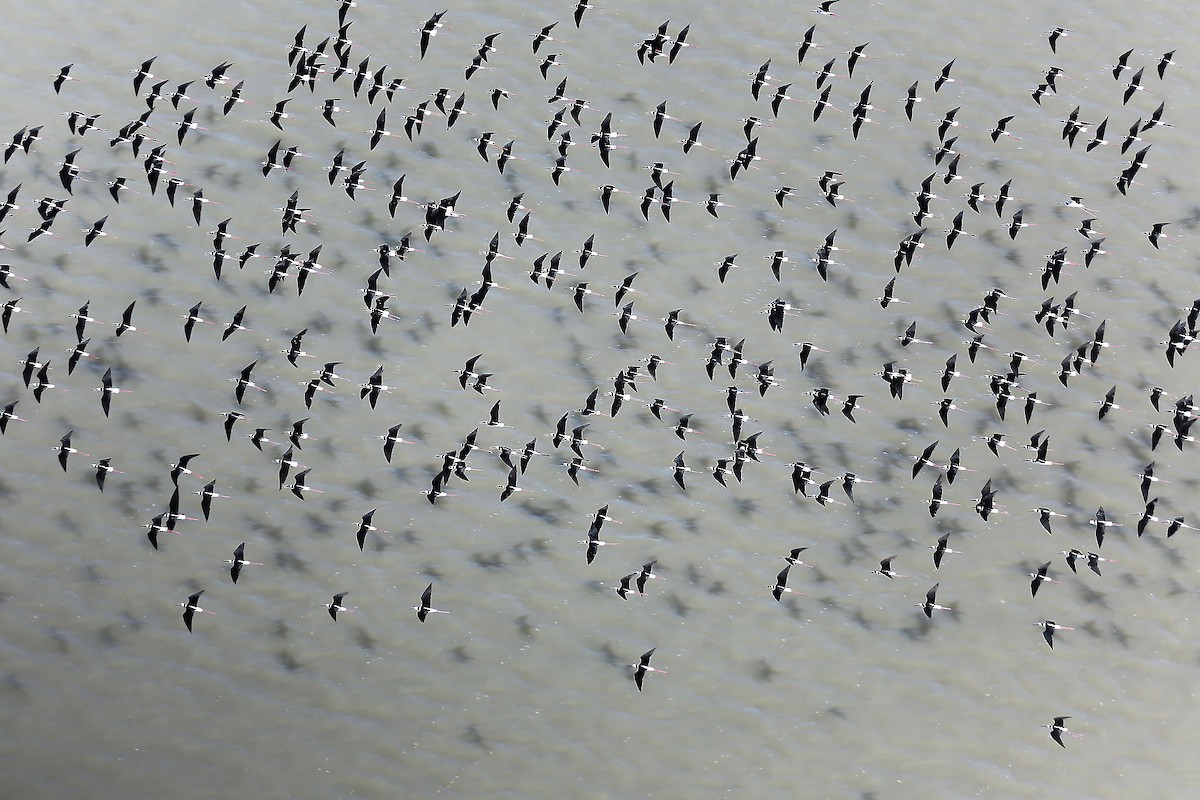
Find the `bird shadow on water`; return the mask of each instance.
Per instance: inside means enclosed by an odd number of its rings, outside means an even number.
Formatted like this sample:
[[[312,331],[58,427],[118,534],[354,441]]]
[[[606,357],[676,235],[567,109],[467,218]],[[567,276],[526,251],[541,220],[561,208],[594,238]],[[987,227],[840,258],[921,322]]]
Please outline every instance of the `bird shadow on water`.
[[[845,608],[851,620],[862,628],[867,631],[875,631],[874,626],[870,619],[865,615],[861,607],[855,607],[852,611]]]
[[[532,623],[528,615],[523,615],[513,620],[520,635],[527,639],[532,639],[536,638],[538,631],[537,627]]]
[[[751,674],[754,679],[761,683],[768,683],[772,682],[779,671],[773,668],[769,662],[765,657],[760,656],[753,664],[751,670]]]
[[[59,652],[64,654],[70,652],[70,642],[65,633],[58,629],[53,627],[44,628],[44,633],[47,639],[51,642]]]
[[[736,514],[742,517],[753,517],[758,511],[758,504],[753,499],[747,498],[734,498],[734,510]]]
[[[1181,585],[1175,578],[1171,578],[1168,583],[1168,588],[1162,593],[1168,597],[1176,597],[1180,595],[1187,595],[1191,593],[1191,590]]]
[[[558,514],[558,511],[552,508],[539,506],[532,501],[524,501],[516,506],[532,517],[546,523],[551,526],[558,526],[561,522],[561,518]]]
[[[612,647],[611,643],[605,642],[596,651],[601,660],[608,666],[616,668],[625,668],[626,664],[624,659],[617,655]]]
[[[106,625],[97,634],[97,638],[100,644],[110,648],[119,646],[121,643],[117,635],[117,626],[113,625]]]
[[[511,547],[512,554],[517,561],[527,564],[536,558],[548,558],[553,552],[550,546],[550,540],[544,539],[531,539],[523,542],[517,542]]]
[[[691,607],[685,604],[681,598],[673,592],[665,596],[665,601],[675,615],[681,618],[686,618],[690,613]]]
[[[23,681],[18,677],[16,673],[10,671],[5,673],[3,679],[0,684],[4,689],[4,693],[8,696],[24,699],[28,699],[30,695],[28,690]]]
[[[662,482],[655,478],[644,479],[633,484],[641,491],[653,496],[661,496],[663,493]]]
[[[819,713],[821,713],[836,720],[844,721],[848,721],[849,717],[844,709],[838,706],[828,706]]]
[[[84,579],[90,582],[100,584],[104,583],[105,581],[104,577],[100,574],[98,564],[87,564],[83,569],[83,575]]]
[[[1106,595],[1081,582],[1076,584],[1076,589],[1082,602],[1087,605],[1096,605],[1103,609],[1108,610],[1109,606]]]
[[[817,584],[823,584],[831,582],[833,579],[826,573],[818,567],[810,569],[811,581]],[[837,608],[837,601],[832,598],[826,598],[820,601],[830,608]]]
[[[329,537],[333,537],[333,528],[324,517],[314,512],[307,512],[304,516],[309,531]]]
[[[502,553],[498,552],[491,553],[475,552],[470,557],[471,561],[478,567],[491,571],[508,570],[508,566],[505,561]]]
[[[282,667],[289,672],[294,672],[303,669],[304,665],[292,654],[290,650],[285,648],[279,651],[277,655],[277,659]]]
[[[472,723],[467,726],[463,734],[463,740],[467,743],[488,752],[491,752],[491,748],[487,740],[479,730],[476,724]]]
[[[842,563],[845,566],[853,565],[863,558],[868,556],[869,549],[866,543],[861,536],[851,540],[843,540],[837,544]],[[873,533],[880,533],[876,530],[864,531],[863,535],[868,536]],[[908,539],[902,539],[901,544],[907,543]]]
[[[1122,647],[1126,649],[1130,649],[1130,643],[1131,637],[1121,628],[1115,623],[1110,623],[1109,635]]]
[[[300,558],[295,553],[288,551],[278,551],[275,555],[276,566],[282,569],[303,573],[309,573],[307,563]]]
[[[1138,588],[1141,584],[1139,577],[1135,573],[1127,572],[1118,576],[1117,579],[1123,585],[1130,588]]]
[[[1165,539],[1160,539],[1151,537],[1144,540],[1150,545],[1158,549],[1172,566],[1176,568],[1183,568],[1186,564],[1186,560],[1181,552],[1176,548],[1170,547]]]
[[[79,535],[82,531],[78,525],[70,515],[65,511],[60,511],[55,517],[57,529]]]
[[[4,481],[0,479],[0,499],[7,499],[11,498],[12,494],[11,489],[8,484]]]
[[[804,622],[805,620],[803,607],[799,602],[790,598],[780,603],[788,615],[798,622]]]
[[[439,582],[445,579],[441,570],[431,564],[424,564],[416,573],[428,578],[432,582]]]
[[[367,630],[360,626],[356,626],[353,630],[352,635],[356,644],[363,649],[369,651],[373,651],[376,646],[375,640]]]
[[[244,518],[243,526],[247,530],[276,542],[282,542],[284,539],[284,528],[281,526],[269,525],[262,521],[251,518]]]
[[[923,616],[920,616],[915,618],[912,624],[907,627],[901,628],[898,631],[907,638],[913,641],[920,641],[926,639],[935,626],[933,621]]]

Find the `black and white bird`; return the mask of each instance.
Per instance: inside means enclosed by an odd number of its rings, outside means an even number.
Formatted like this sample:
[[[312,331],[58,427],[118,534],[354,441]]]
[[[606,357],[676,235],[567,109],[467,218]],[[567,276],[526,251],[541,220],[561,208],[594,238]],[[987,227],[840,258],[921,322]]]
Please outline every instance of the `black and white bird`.
[[[192,633],[192,626],[194,614],[198,612],[205,613],[215,614],[215,612],[204,609],[198,605],[199,599],[205,590],[202,589],[189,596],[186,602],[179,603],[178,605],[184,608],[182,616],[188,631]]]
[[[431,582],[421,595],[421,599],[419,605],[413,607],[419,620],[424,623],[429,614],[447,614],[451,612],[431,607],[432,584]]]
[[[643,690],[643,682],[646,675],[650,673],[661,673],[665,674],[667,671],[663,669],[650,666],[650,662],[651,658],[655,652],[656,648],[653,648],[643,654],[637,663],[630,665],[633,670],[634,678],[636,684],[639,691]]]

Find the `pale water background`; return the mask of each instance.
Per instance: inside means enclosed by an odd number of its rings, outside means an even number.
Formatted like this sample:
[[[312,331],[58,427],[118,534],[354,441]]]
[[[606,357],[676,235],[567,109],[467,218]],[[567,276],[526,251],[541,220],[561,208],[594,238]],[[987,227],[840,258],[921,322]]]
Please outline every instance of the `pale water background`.
[[[389,106],[389,128],[400,133],[406,109],[443,86],[468,93],[467,115],[449,133],[435,116],[415,144],[393,136],[369,153],[366,140],[380,106],[353,99],[348,79],[294,93],[283,135],[264,121],[287,87],[286,46],[303,23],[311,45],[337,28],[334,2],[60,3],[13,5],[1,31],[0,134],[42,123],[44,140],[0,170],[0,190],[25,183],[4,237],[24,309],[0,343],[4,401],[22,399],[0,447],[0,795],[7,797],[751,797],[1192,797],[1198,784],[1196,533],[1134,535],[1140,467],[1158,461],[1159,516],[1196,519],[1193,449],[1149,451],[1147,386],[1161,384],[1171,400],[1198,388],[1195,352],[1169,370],[1157,343],[1195,296],[1197,195],[1195,16],[1181,3],[838,3],[835,19],[790,2],[605,4],[574,29],[570,3],[454,3],[423,62],[414,30],[442,5],[361,2],[351,11],[354,65],[367,54],[412,86]],[[695,414],[688,443],[632,402],[614,420],[592,417],[588,436],[606,447],[576,488],[553,460],[536,458],[514,499],[497,502],[506,470],[487,452],[471,456],[477,471],[434,508],[420,494],[440,460],[502,397],[505,429],[480,431],[481,444],[548,444],[554,420],[651,351],[674,363],[637,389]],[[174,146],[175,111],[162,103],[154,116],[174,171],[213,199],[198,230],[188,208],[147,193],[140,162],[96,132],[72,142],[62,115],[78,108],[112,132],[146,108],[131,92],[130,71],[156,53],[155,76],[196,80],[227,59],[249,102],[220,117],[226,87],[193,86],[203,130]],[[701,366],[713,335],[744,338],[749,360],[774,359],[781,386],[741,402],[770,453],[727,490],[699,472],[680,493],[667,469],[680,448],[698,470],[729,454],[722,377],[706,382]],[[869,81],[877,111],[855,143],[846,113],[812,123],[809,103],[786,103],[775,126],[760,130],[762,162],[730,185],[726,163],[743,144],[740,117],[771,114],[748,95],[749,74],[770,57],[773,76],[809,99],[814,69],[869,41],[853,78],[835,78],[834,104],[846,112]],[[432,201],[461,190],[464,219],[395,269],[385,287],[400,318],[371,337],[359,295],[380,243],[421,227],[417,206],[386,219],[387,186],[403,172],[409,196]],[[889,278],[941,114],[957,105],[963,181],[941,190],[925,247],[896,283],[901,304],[883,311],[872,301]],[[1008,361],[996,352],[967,363],[959,321],[993,285],[1008,292],[988,343],[1034,356],[1026,383],[1048,402],[1026,426],[1017,403],[998,421],[985,382]],[[578,144],[610,109],[621,138],[609,171],[588,147],[574,147],[560,189],[550,183],[545,99],[564,74],[570,96],[589,100]],[[256,240],[265,254],[323,244],[328,273],[266,295],[263,258],[214,283],[206,231],[232,216],[230,256]],[[222,494],[208,523],[186,521],[153,552],[141,528],[169,497],[168,465],[186,451]],[[274,489],[277,450],[254,451],[244,434],[309,416],[303,453],[316,493],[303,503]],[[1057,207],[1069,195],[1084,195],[1114,251],[1042,293],[1036,279],[1046,254],[1066,244],[1081,262],[1080,213]],[[599,252],[584,276],[603,295],[578,314],[565,276],[550,294],[524,277],[537,254],[576,249],[593,232]],[[1113,192],[1124,130],[1165,99],[1170,127],[1146,133],[1153,148],[1128,200]],[[722,191],[721,220],[690,204],[644,221],[636,208],[652,161],[667,161],[685,201]],[[792,495],[786,462],[803,458],[827,477],[857,471],[859,505],[820,506]],[[911,455],[939,438],[938,461],[961,445],[965,467],[936,521],[925,510],[932,473],[910,482]],[[86,175],[53,233],[24,247],[37,197],[64,197],[56,175],[62,155],[78,146]],[[137,334],[89,326],[95,360],[66,377],[72,311],[89,298],[93,317],[110,322],[135,298]],[[449,328],[449,305],[463,286],[477,286],[483,248],[499,229],[498,288],[468,327]],[[941,234],[974,181],[992,192],[1011,177],[1014,191],[1004,219],[966,212],[966,237],[947,255]],[[1104,576],[1068,572],[1058,550],[1095,547],[1087,521],[1100,503],[1126,527],[1109,533]],[[692,29],[676,64],[638,65],[635,46],[666,19]],[[1112,348],[1063,390],[1056,364],[1105,317]],[[1052,340],[1031,319],[1043,297],[1074,292],[1089,318]],[[1091,123],[1110,115],[1108,148],[1067,150],[1057,123],[1078,103]],[[249,392],[245,420],[226,443],[219,415],[233,406],[231,377],[253,359],[269,394]],[[353,203],[323,175],[339,146],[368,163],[369,191]],[[819,385],[868,395],[856,423],[818,415],[802,392]],[[1017,445],[1043,427],[1058,468],[1026,464],[1027,451],[992,453],[972,437],[1002,431]],[[220,326],[244,303],[250,329],[225,341],[207,324],[186,345],[179,318],[197,300]],[[774,603],[768,591],[786,550],[807,544],[814,570],[792,569],[801,597]],[[38,406],[20,383],[18,360],[39,344],[57,385]],[[949,390],[966,409],[945,430],[935,416],[942,361],[957,349],[962,373]],[[485,129],[518,142],[505,177],[479,158],[470,139]],[[556,19],[562,67],[542,81],[528,36]],[[623,337],[611,315],[611,285],[638,269],[635,321]],[[1124,107],[1108,68],[1130,46],[1147,88]],[[617,520],[592,566],[579,545],[592,511],[608,501]],[[661,565],[647,597],[620,602],[610,587],[651,557]],[[501,394],[463,393],[451,371],[476,352]],[[317,226],[283,239],[277,210],[296,187]],[[301,383],[326,359],[348,378],[304,410]],[[835,226],[840,262],[825,285],[803,260]],[[518,250],[503,210],[523,190],[537,238]],[[264,180],[257,166],[278,137],[310,157]],[[892,359],[921,379],[894,402],[873,372]],[[827,168],[844,172],[849,203],[827,207],[813,179]],[[501,30],[500,52],[467,84],[462,73],[485,35]],[[355,390],[381,362],[392,391],[372,411]],[[970,510],[989,476],[1008,514],[984,523]],[[1039,727],[1062,713],[1084,737],[1060,750]],[[108,365],[123,389],[106,421],[93,390]],[[626,666],[651,646],[659,668],[639,695]],[[940,579],[940,601],[957,609],[928,623],[913,605]],[[401,420],[407,437],[389,469],[374,438]],[[360,553],[352,540],[357,517],[374,506],[381,533]],[[202,587],[206,609],[188,635],[175,604]],[[776,335],[760,312],[777,296],[800,307]],[[1048,559],[1061,583],[1029,598],[1027,572]],[[701,326],[667,340],[657,319],[678,307]],[[1051,64],[1067,72],[1039,109],[1028,96]],[[439,614],[421,626],[409,609],[431,579]],[[221,563],[242,540],[252,561],[235,587]],[[926,546],[948,530],[958,551],[935,573]],[[51,450],[70,428],[80,451],[64,477]],[[100,496],[87,465],[107,455],[120,470]],[[306,326],[304,370],[292,369],[279,351]],[[798,259],[776,285],[763,257],[781,247]],[[1042,504],[1067,514],[1049,538],[1027,510]],[[900,348],[894,339],[912,319],[937,346]],[[1032,622],[1047,617],[1072,626],[1048,650]],[[332,623],[322,605],[338,590],[359,610]],[[109,237],[84,250],[80,230],[107,213]],[[1098,424],[1094,404],[1115,383],[1122,409]],[[120,173],[138,192],[114,207],[104,183]],[[665,99],[672,117],[656,142],[645,112]],[[700,119],[704,149],[683,157],[676,142]],[[1141,233],[1160,220],[1177,239],[1154,251]],[[899,102],[914,79],[925,98],[909,124]],[[798,68],[794,46],[813,22],[818,45]],[[988,139],[990,125],[1010,113],[1018,141]],[[1034,226],[1009,241],[1006,220],[1021,205]],[[605,217],[593,188],[610,181],[622,190]],[[343,98],[336,131],[319,117],[325,97]],[[825,347],[801,374],[793,341]],[[744,266],[718,285],[715,265],[735,251]],[[951,57],[956,81],[934,96],[931,80]],[[198,478],[183,478],[185,510],[198,517]],[[1178,47],[1181,66],[1153,76],[1159,54]],[[56,98],[50,81],[70,61],[76,78]],[[905,580],[868,574],[888,554]],[[781,183],[799,190],[781,212],[771,196]],[[1072,30],[1052,55],[1045,34],[1059,24]],[[513,93],[496,113],[486,95],[497,85]],[[754,391],[752,367],[736,383]]]

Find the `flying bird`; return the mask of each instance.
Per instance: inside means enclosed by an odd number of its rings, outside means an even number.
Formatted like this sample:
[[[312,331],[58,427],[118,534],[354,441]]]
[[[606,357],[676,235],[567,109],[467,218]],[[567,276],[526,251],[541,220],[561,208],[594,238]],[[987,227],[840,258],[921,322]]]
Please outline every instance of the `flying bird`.
[[[179,603],[178,605],[184,608],[182,616],[188,631],[192,633],[192,626],[194,614],[198,612],[215,614],[215,612],[204,609],[198,605],[199,599],[205,590],[200,590],[189,596],[186,602]]]
[[[652,648],[641,656],[637,663],[630,665],[633,670],[634,678],[636,684],[639,691],[643,690],[643,682],[646,675],[650,673],[666,673],[667,671],[663,669],[650,666],[650,660],[657,648]]]
[[[428,614],[435,613],[440,613],[447,614],[451,612],[431,607],[432,582],[430,583],[421,596],[420,604],[413,608],[418,618],[421,622],[425,622]]]

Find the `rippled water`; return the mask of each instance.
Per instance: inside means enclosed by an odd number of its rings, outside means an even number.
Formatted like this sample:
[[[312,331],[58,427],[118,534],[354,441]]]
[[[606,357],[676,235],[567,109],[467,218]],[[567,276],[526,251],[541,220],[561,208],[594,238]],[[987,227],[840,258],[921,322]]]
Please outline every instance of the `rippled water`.
[[[22,401],[0,444],[0,707],[6,796],[508,797],[735,796],[784,791],[807,797],[1174,797],[1200,778],[1188,755],[1196,732],[1193,531],[1166,539],[1160,522],[1136,538],[1141,467],[1157,462],[1158,516],[1195,519],[1191,449],[1149,448],[1147,386],[1162,385],[1169,402],[1197,388],[1194,353],[1169,368],[1158,344],[1195,295],[1196,152],[1186,135],[1197,111],[1187,46],[1200,32],[1186,6],[1059,3],[1054,9],[843,2],[834,18],[782,3],[596,7],[574,28],[570,3],[457,3],[422,61],[414,30],[441,6],[397,11],[366,1],[351,11],[354,65],[368,54],[409,86],[387,109],[398,134],[408,109],[443,86],[467,93],[466,115],[448,132],[438,116],[411,145],[402,133],[366,148],[379,106],[353,97],[348,79],[294,92],[283,134],[264,121],[288,85],[287,48],[301,24],[311,45],[337,29],[335,3],[24,4],[4,25],[0,133],[44,123],[44,139],[1,169],[0,191],[22,183],[19,205],[2,224],[21,308],[0,346],[5,402]],[[556,458],[535,458],[513,499],[497,501],[507,470],[487,451],[471,455],[471,483],[454,480],[435,508],[421,495],[445,452],[478,425],[483,447],[548,442],[556,419],[652,352],[668,361],[637,393],[694,415],[686,443],[633,400],[615,418],[589,417],[589,472],[574,486]],[[148,194],[139,159],[106,139],[146,107],[130,90],[131,69],[155,53],[154,80],[198,79],[226,59],[248,102],[221,116],[226,87],[193,86],[199,129],[175,145],[179,113],[162,102],[151,120],[174,173],[215,201],[194,226],[189,205]],[[387,218],[388,186],[403,173],[407,195],[428,202],[460,192],[460,218],[384,278],[394,315],[372,336],[360,295],[381,243],[421,229],[422,209],[409,204]],[[742,404],[769,455],[724,489],[704,473],[731,452],[723,373],[710,383],[702,370],[715,336],[746,340]],[[937,120],[958,105],[962,182],[936,185],[927,244],[895,283],[899,305],[877,306],[936,144]],[[213,281],[210,230],[229,217],[232,257],[253,241],[267,255],[322,246],[326,273],[267,294],[264,257]],[[151,550],[142,527],[170,497],[169,465],[195,451],[194,470],[218,485],[211,522],[184,521]],[[741,117],[771,114],[747,89],[765,59],[795,98],[760,135],[762,160],[731,184],[727,162],[744,145]],[[244,435],[266,426],[277,441],[303,416],[312,437],[296,455],[312,472],[306,502],[275,489],[278,447],[255,450]],[[1112,252],[1041,291],[1045,255],[1064,245],[1081,262],[1080,212],[1060,206],[1072,194],[1085,197]],[[547,96],[564,75],[570,96],[588,99],[560,187],[552,185]],[[1023,384],[1047,402],[1027,425],[1016,402],[1001,422],[986,384],[1016,349],[1030,355]],[[850,469],[865,479],[852,502],[823,507],[791,491],[788,462],[803,459],[826,480]],[[1170,124],[1145,133],[1148,161],[1126,199],[1113,190],[1125,130],[1165,100]],[[24,245],[38,197],[65,197],[56,177],[62,156],[78,147],[85,178],[49,236]],[[961,446],[964,467],[936,520],[926,513],[932,471],[910,480],[912,458],[936,439],[938,464]],[[135,299],[137,332],[114,339],[112,325],[89,325],[94,359],[65,374],[75,309],[88,299],[92,316],[110,324]],[[993,193],[1010,178],[1014,193],[1003,218],[966,211],[965,236],[947,253],[942,232],[975,181]],[[501,232],[495,288],[468,327],[448,325],[454,297],[477,284],[488,240]],[[1058,550],[1094,548],[1090,520],[1099,504],[1125,526],[1109,532],[1103,576],[1069,572]],[[811,122],[812,71],[869,41],[852,78],[833,78],[835,112]],[[601,255],[548,291],[525,277],[536,256],[562,250],[567,265],[590,234]],[[967,362],[961,320],[994,285],[1007,292],[977,363]],[[677,63],[637,64],[635,47],[665,19],[691,33]],[[637,209],[655,160],[678,173],[672,223]],[[1105,318],[1110,349],[1064,389],[1057,364]],[[1046,296],[1075,293],[1086,319],[1051,338],[1031,317]],[[1109,116],[1108,148],[1066,148],[1058,122],[1078,104],[1091,123]],[[989,453],[982,438],[999,431],[1018,447],[1042,427],[1061,466],[1032,465],[1023,449]],[[354,203],[324,173],[340,147],[350,163],[366,158],[368,187]],[[220,427],[238,371],[257,358],[256,381],[230,443]],[[52,362],[53,387],[38,405],[22,384],[19,361],[35,346]],[[856,422],[815,412],[806,390],[865,394]],[[562,66],[542,81],[529,36],[556,19]],[[1124,107],[1110,65],[1130,46],[1147,86]],[[814,569],[792,568],[797,597],[770,598],[779,556],[801,545]],[[636,270],[635,316],[624,336],[612,314],[612,285]],[[303,386],[315,365],[336,359],[343,380],[304,409]],[[462,392],[452,371],[477,352],[498,393]],[[949,354],[960,352],[950,426],[937,420],[938,378]],[[291,172],[261,176],[258,164],[277,137],[305,154]],[[663,578],[624,603],[611,588],[653,557]],[[595,564],[582,557],[590,514],[608,502],[613,518]],[[620,138],[608,171],[586,141],[609,110]],[[517,141],[505,176],[476,154],[473,136]],[[532,240],[517,248],[504,209],[518,191],[532,212]],[[278,211],[296,188],[314,224],[281,238]],[[877,121],[852,140],[847,110],[869,82]],[[919,378],[895,401],[875,373],[890,360]],[[834,227],[839,249],[826,284],[807,259]],[[828,207],[814,181],[826,169],[844,173],[846,202]],[[1039,727],[1062,713],[1083,736],[1063,751]],[[391,390],[372,410],[355,391],[380,364]],[[1005,512],[984,523],[971,509],[989,477]],[[63,116],[77,108],[111,132],[70,138]],[[462,80],[479,41],[499,30],[489,69]],[[106,420],[93,391],[108,366],[121,389]],[[626,665],[654,646],[656,668],[639,694]],[[189,635],[175,605],[200,588],[205,609]],[[388,466],[376,438],[399,421],[408,439]],[[948,612],[928,622],[914,606],[935,581]],[[779,335],[761,314],[777,296],[797,306]],[[1066,71],[1040,108],[1028,96],[1051,64]],[[438,614],[422,626],[409,610],[431,580]],[[251,561],[235,587],[221,563],[241,541]],[[926,547],[947,531],[957,551],[935,572]],[[781,385],[758,397],[754,365],[771,358]],[[382,532],[355,549],[357,519],[373,507]],[[1032,623],[1045,617],[1070,626],[1049,650]],[[659,320],[676,307],[695,325],[667,340]],[[118,469],[100,495],[87,465],[103,456]],[[185,513],[199,517],[200,477],[181,479]],[[68,429],[78,450],[64,476],[52,452]],[[308,357],[294,370],[280,352],[301,328]],[[1031,600],[1027,573],[1049,559],[1053,579]],[[198,301],[206,320],[185,343],[180,316]],[[913,319],[932,344],[901,348],[895,339]],[[669,468],[681,448],[694,472],[680,492]],[[665,99],[671,117],[656,141],[646,112]],[[84,249],[82,230],[107,213],[109,235]],[[245,303],[247,328],[222,343],[220,328]],[[910,124],[900,101],[915,79],[924,98]],[[331,622],[323,605],[338,591],[356,611]],[[1154,251],[1141,232],[1164,220],[1173,239]],[[795,44],[814,22],[817,48],[797,67]],[[703,148],[682,156],[678,141],[701,119]],[[1114,384],[1121,409],[1097,422],[1095,405]],[[136,191],[114,206],[104,186],[118,174]],[[1009,113],[1017,140],[990,141],[988,129]],[[576,311],[570,289],[581,279],[601,294]],[[1152,76],[1159,54],[1178,46],[1180,66]],[[1008,239],[1007,219],[1020,206],[1033,226]],[[792,258],[776,284],[766,259],[779,248]],[[715,267],[732,252],[744,267],[719,284]],[[330,128],[319,108],[331,96],[347,109]],[[1050,538],[1028,508],[1059,510]],[[954,81],[935,95],[931,81],[952,57]],[[712,219],[701,205],[710,190],[731,206]],[[1072,30],[1052,55],[1045,34],[1059,24]],[[795,341],[822,347],[801,372]],[[73,78],[56,97],[50,81],[70,61]],[[506,428],[480,426],[497,398]],[[894,582],[869,572],[894,552]],[[606,216],[595,187],[619,187]],[[798,190],[781,210],[771,196],[782,184]],[[498,85],[512,93],[495,111],[486,97]]]

